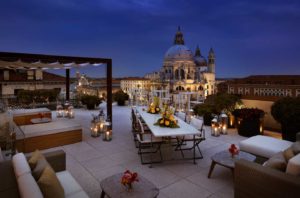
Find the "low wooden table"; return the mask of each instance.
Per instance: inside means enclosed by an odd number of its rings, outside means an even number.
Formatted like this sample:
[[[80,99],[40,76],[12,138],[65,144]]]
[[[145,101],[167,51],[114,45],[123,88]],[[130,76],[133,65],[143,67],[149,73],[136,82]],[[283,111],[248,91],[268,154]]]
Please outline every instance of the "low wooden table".
[[[51,122],[51,118],[43,117],[45,118],[34,118],[30,120],[32,124],[38,124]]]
[[[159,189],[151,182],[145,178],[139,175],[138,177],[139,181],[134,183],[133,185],[133,189],[131,191],[127,191],[125,187],[121,183],[121,179],[123,175],[123,173],[119,173],[111,176],[105,179],[100,182],[100,185],[102,189],[101,198],[104,198],[106,194],[109,198],[128,198],[126,197],[135,198],[141,198],[139,197],[148,198],[153,198],[157,197],[159,193]]]
[[[239,151],[239,154],[234,156],[232,159],[232,157],[228,150],[226,150],[215,154],[215,155],[212,156],[212,161],[208,175],[208,178],[210,178],[213,170],[216,164],[229,168],[232,172],[233,174],[235,166],[235,161],[239,159],[244,159],[250,161],[254,161],[256,158],[257,157],[253,155],[242,151]]]

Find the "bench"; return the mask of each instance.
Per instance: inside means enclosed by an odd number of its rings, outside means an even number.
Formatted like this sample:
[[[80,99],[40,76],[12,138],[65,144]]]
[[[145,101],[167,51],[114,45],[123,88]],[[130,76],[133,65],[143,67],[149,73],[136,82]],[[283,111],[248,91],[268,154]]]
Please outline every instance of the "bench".
[[[23,109],[13,110],[12,114],[13,116],[13,121],[14,121],[16,125],[20,126],[21,125],[31,125],[31,119],[36,118],[40,118],[40,115],[43,114],[43,116],[51,119],[52,117],[51,111],[47,108],[35,108],[33,109]]]
[[[35,151],[37,149],[41,150],[64,145],[69,144],[77,143],[82,141],[82,126],[74,121],[66,119],[56,120],[52,122],[46,123],[29,125],[25,125],[19,126],[19,132],[16,137],[16,147],[18,150],[26,153]]]

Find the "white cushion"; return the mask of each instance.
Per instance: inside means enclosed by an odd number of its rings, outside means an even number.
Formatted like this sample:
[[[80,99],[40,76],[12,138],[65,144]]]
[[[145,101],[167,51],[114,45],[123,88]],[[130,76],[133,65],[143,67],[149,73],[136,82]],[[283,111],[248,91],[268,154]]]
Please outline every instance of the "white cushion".
[[[265,157],[266,158],[270,158],[275,154],[281,151],[283,151],[292,145],[292,142],[284,140],[276,139],[276,138],[259,135],[257,135],[242,141],[239,144],[240,150],[259,156]]]
[[[12,159],[12,163],[13,165],[14,171],[16,178],[17,178],[25,174],[26,174],[30,173],[31,175],[31,170],[28,163],[26,158],[24,154],[23,153],[19,153],[15,155],[14,155]]]
[[[40,136],[58,133],[63,132],[71,131],[76,130],[82,130],[82,126],[78,123],[72,120],[68,120],[62,119],[64,120],[59,120],[47,123],[37,124],[30,125],[26,125],[20,126],[21,129],[25,135],[25,138]]]
[[[28,174],[24,174],[17,179],[18,187],[20,195],[20,197],[25,198],[43,198],[42,192],[41,191],[37,183],[33,177],[30,173],[26,173]]]
[[[82,189],[81,187],[73,177],[68,171],[60,171],[62,172],[57,172],[56,174],[58,178],[58,179],[62,186],[64,190],[66,198],[67,197],[68,197],[81,191],[82,191]]]
[[[13,117],[28,115],[35,115],[41,113],[51,113],[51,111],[47,108],[36,108],[32,109],[21,109],[13,110],[12,115],[13,113]]]
[[[78,192],[70,195],[66,196],[66,198],[89,198],[89,196],[82,190]]]
[[[298,154],[289,160],[288,163],[286,171],[286,173],[297,176],[300,176],[300,153]]]

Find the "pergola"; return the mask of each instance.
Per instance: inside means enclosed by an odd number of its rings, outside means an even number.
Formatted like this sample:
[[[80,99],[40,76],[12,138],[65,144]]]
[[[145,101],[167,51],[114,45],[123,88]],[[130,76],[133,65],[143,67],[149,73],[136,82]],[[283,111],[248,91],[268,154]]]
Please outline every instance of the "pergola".
[[[78,68],[88,66],[98,66],[106,64],[107,101],[107,117],[112,121],[112,59],[102,58],[79,57],[71,56],[61,56],[53,55],[33,54],[23,53],[5,52],[0,52],[0,68],[11,69],[22,69],[26,70],[39,69],[65,69],[66,73],[66,100],[70,100],[70,68]]]

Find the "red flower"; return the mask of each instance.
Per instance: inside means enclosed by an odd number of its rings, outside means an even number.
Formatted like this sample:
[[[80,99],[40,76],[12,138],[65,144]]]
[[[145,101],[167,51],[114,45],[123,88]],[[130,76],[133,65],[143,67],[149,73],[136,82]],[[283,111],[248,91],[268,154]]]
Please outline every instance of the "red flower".
[[[235,144],[231,144],[230,148],[228,149],[231,154],[234,155],[238,154],[239,152],[239,151]]]
[[[139,181],[138,178],[138,174],[135,172],[133,173],[128,170],[126,170],[123,175],[121,179],[121,183],[124,185],[130,184],[136,181],[138,182]]]

